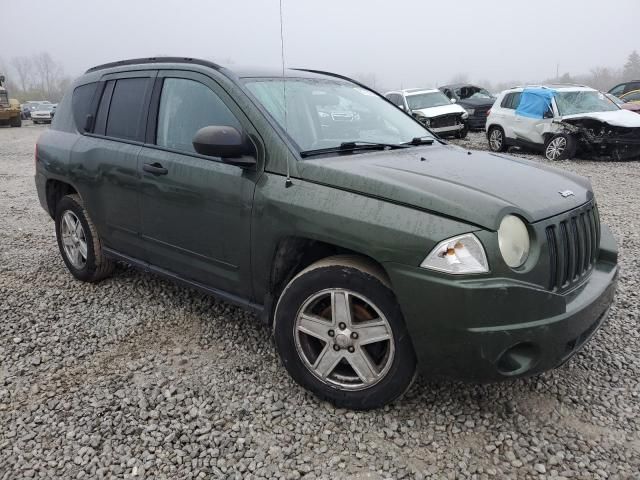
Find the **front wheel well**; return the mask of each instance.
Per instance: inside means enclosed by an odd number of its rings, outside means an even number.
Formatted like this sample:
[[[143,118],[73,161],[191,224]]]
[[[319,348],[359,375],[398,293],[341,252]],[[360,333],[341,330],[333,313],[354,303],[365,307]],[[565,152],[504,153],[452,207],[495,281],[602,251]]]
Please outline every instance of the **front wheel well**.
[[[271,324],[273,317],[273,312],[278,298],[288,283],[302,271],[314,263],[327,258],[338,256],[348,257],[351,262],[356,261],[365,268],[379,272],[384,276],[383,281],[389,283],[383,268],[379,263],[372,258],[359,252],[353,250],[328,243],[311,239],[298,237],[288,237],[281,240],[275,250],[272,261],[268,291],[265,299],[264,320],[267,324]]]
[[[54,218],[57,206],[59,202],[64,196],[72,194],[78,194],[77,190],[71,185],[63,181],[51,179],[46,181],[46,198],[48,211],[51,217]]]

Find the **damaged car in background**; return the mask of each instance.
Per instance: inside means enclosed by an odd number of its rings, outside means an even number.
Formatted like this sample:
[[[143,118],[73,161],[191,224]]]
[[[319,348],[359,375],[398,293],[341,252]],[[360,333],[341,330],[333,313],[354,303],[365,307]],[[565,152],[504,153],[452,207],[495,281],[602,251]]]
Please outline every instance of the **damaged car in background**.
[[[503,152],[513,145],[542,151],[548,160],[560,160],[572,158],[577,152],[593,158],[615,160],[626,160],[640,157],[640,115],[622,109],[602,93],[589,87],[570,85],[535,86],[511,88],[500,93],[489,113],[486,128],[489,146],[492,151]]]
[[[456,103],[465,109],[469,116],[467,123],[469,129],[476,130],[481,130],[485,129],[488,111],[494,103],[495,97],[488,91],[484,88],[469,84],[456,84],[452,85],[439,86],[439,90],[443,92],[451,101]]]
[[[467,120],[470,116],[464,108],[448,98],[439,89],[429,89],[415,88],[385,93],[385,97],[405,112],[409,113],[433,132],[441,137],[454,136],[461,139],[466,137],[468,132]]]

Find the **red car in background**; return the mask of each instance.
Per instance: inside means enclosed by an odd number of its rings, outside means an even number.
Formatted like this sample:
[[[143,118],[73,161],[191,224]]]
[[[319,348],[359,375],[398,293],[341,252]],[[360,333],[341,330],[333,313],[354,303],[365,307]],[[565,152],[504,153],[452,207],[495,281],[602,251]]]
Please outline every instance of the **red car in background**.
[[[619,98],[614,95],[609,93],[604,94],[612,101],[622,109],[629,110],[634,112],[640,114],[640,103],[626,103]]]

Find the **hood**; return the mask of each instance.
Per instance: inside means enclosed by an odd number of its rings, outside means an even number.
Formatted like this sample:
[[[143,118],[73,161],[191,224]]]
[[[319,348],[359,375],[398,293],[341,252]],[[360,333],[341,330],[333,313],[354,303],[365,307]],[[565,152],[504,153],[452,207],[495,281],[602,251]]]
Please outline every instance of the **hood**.
[[[412,112],[420,114],[428,118],[434,117],[447,114],[460,113],[464,113],[465,111],[463,107],[457,104],[448,104],[448,105],[412,110]]]
[[[601,112],[596,112],[581,114],[567,115],[562,117],[562,120],[581,119],[591,119],[601,121],[610,125],[614,126],[632,128],[640,128],[640,116],[632,111],[622,109],[620,110]]]
[[[457,104],[464,106],[475,107],[479,107],[486,106],[490,107],[494,105],[495,99],[472,98],[465,99],[461,99],[457,101]]]
[[[303,179],[388,200],[464,221],[491,230],[497,230],[501,218],[508,213],[518,214],[531,223],[553,216],[577,207],[592,199],[593,195],[589,181],[582,177],[532,162],[492,153],[477,151],[470,152],[451,145],[434,144],[403,149],[319,158],[300,162],[299,170]],[[571,190],[574,194],[564,198],[559,192]]]

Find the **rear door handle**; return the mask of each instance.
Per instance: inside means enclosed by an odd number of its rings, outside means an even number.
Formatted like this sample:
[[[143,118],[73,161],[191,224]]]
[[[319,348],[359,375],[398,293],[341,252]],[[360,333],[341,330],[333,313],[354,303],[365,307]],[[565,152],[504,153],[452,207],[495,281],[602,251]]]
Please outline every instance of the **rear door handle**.
[[[169,171],[160,164],[161,163],[156,162],[151,164],[147,163],[146,162],[143,166],[143,170],[147,172],[151,173],[155,175],[166,175]]]

